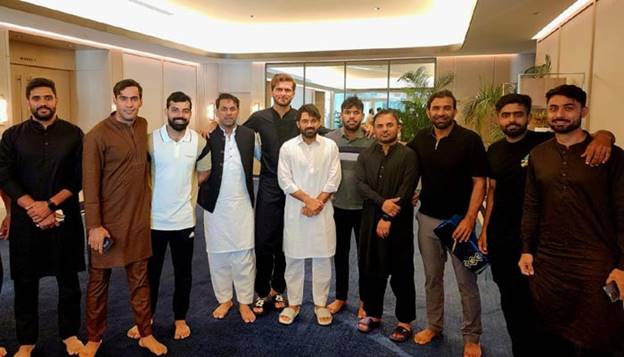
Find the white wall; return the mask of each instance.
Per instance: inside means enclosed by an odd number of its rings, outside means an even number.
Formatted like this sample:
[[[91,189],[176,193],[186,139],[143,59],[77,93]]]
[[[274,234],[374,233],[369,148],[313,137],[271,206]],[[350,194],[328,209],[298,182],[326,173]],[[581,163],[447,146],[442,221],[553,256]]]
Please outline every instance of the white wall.
[[[590,114],[586,120],[586,127],[591,131],[605,129],[613,132],[621,144],[624,137],[624,121],[614,115],[614,111],[619,105],[624,97],[624,74],[621,63],[624,53],[624,1],[618,0],[599,0],[578,14],[546,38],[538,42],[536,50],[537,56],[536,61],[542,63],[545,54],[550,54],[552,61],[552,72],[585,72],[585,87],[589,95]]]
[[[72,116],[77,125],[81,127],[84,132],[88,131],[100,121],[107,117],[111,113],[112,93],[110,59],[110,53],[106,50],[76,50],[75,55],[76,63],[75,78],[74,105],[72,109]]]

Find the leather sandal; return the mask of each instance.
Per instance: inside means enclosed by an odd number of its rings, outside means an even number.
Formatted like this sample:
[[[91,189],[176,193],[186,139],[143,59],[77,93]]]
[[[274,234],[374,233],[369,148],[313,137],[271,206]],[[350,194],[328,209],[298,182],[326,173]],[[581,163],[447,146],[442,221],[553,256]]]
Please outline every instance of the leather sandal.
[[[389,339],[395,342],[400,343],[407,341],[412,335],[412,329],[408,329],[402,326],[397,325],[392,333],[389,337]]]
[[[375,319],[371,317],[364,317],[358,321],[358,325],[357,327],[359,332],[368,333],[377,328],[381,325],[381,319]]]

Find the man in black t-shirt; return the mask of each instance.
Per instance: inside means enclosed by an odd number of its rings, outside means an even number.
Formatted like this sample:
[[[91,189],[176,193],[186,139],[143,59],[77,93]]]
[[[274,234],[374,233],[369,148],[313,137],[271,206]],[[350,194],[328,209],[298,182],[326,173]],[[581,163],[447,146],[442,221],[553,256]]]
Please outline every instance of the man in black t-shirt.
[[[476,217],[483,201],[486,186],[487,164],[485,151],[482,141],[476,133],[457,124],[454,119],[457,112],[455,98],[450,91],[444,90],[431,95],[427,104],[427,115],[434,126],[420,131],[408,145],[416,152],[421,171],[422,189],[420,193],[421,206],[417,215],[418,223],[418,246],[423,262],[426,279],[425,283],[427,316],[427,327],[413,336],[416,343],[424,345],[442,334],[444,319],[444,269],[447,258],[447,250],[445,246],[433,231],[439,224],[455,215],[463,216],[452,237],[460,242],[468,241],[475,226]],[[467,269],[459,259],[452,254],[448,254],[452,263],[462,300],[463,320],[462,329],[465,357],[481,357],[480,336],[482,332],[480,297],[476,274]]]
[[[554,136],[552,132],[534,132],[527,129],[530,118],[531,97],[520,94],[507,94],[499,99],[496,105],[497,119],[505,137],[491,145],[487,152],[489,166],[486,211],[484,224],[479,240],[480,248],[490,259],[493,278],[500,290],[501,306],[512,342],[512,349],[514,356],[534,356],[537,352],[533,351],[535,327],[527,278],[521,274],[517,264],[522,250],[522,244],[520,238],[520,230],[528,154],[534,147]],[[610,132],[599,132],[585,155],[588,164],[597,165],[607,160],[614,140]]]

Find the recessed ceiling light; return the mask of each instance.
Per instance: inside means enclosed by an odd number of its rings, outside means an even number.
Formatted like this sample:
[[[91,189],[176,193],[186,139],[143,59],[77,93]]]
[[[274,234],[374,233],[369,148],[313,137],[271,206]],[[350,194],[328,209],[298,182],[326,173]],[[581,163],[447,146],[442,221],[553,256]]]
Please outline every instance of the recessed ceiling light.
[[[380,11],[381,9],[381,7],[377,6],[373,8],[375,11]]]

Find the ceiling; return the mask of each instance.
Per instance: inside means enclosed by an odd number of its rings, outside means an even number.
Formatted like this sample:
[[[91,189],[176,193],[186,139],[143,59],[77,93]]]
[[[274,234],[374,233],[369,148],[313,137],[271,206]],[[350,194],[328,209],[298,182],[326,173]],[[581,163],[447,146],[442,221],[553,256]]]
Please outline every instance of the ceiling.
[[[373,58],[534,52],[536,43],[531,37],[575,1],[571,0],[478,0],[471,18],[467,19],[469,26],[459,41],[435,44],[427,41],[423,46],[408,46],[410,37],[428,40],[440,34],[447,34],[458,17],[456,8],[438,10],[434,15],[420,20],[427,25],[423,31],[411,24],[389,29],[390,24],[397,24],[401,16],[411,15],[422,16],[436,4],[433,0],[315,0],[312,7],[310,1],[280,0],[232,0],[228,1],[198,0],[110,0],[106,2],[121,1],[167,17],[166,11],[182,8],[196,16],[215,19],[222,28],[221,36],[209,37],[211,27],[209,23],[193,24],[193,32],[203,34],[203,43],[213,43],[220,40],[222,44],[237,42],[231,51],[210,51],[203,47],[161,36],[165,31],[177,28],[165,21],[158,24],[163,33],[147,33],[141,29],[116,26],[17,0],[0,0],[0,5],[100,30],[212,57],[249,59],[256,60],[316,60],[346,58]],[[263,51],[259,43],[285,43],[293,48],[288,51]],[[259,23],[281,31],[264,32],[261,41],[252,36]],[[369,34],[360,27],[344,26],[346,20],[371,24]],[[323,32],[327,24],[344,23],[340,31]],[[407,39],[392,46],[392,34],[401,32]],[[246,31],[240,36],[226,26],[246,26]],[[325,49],[314,46],[334,39],[336,45]],[[382,33],[385,40],[380,47],[371,36]],[[469,3],[469,0],[436,0],[442,3]],[[83,2],[79,0],[66,0],[58,3]],[[124,16],[136,19],[136,14],[124,14]]]

